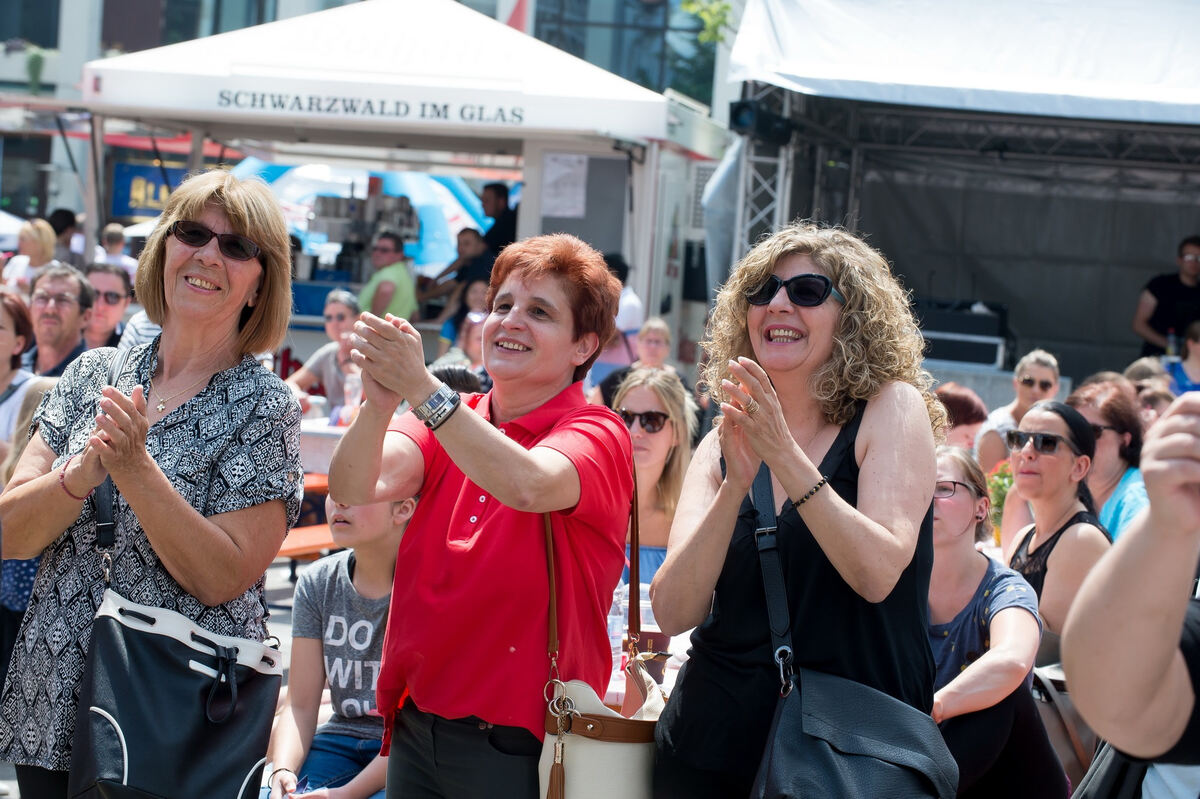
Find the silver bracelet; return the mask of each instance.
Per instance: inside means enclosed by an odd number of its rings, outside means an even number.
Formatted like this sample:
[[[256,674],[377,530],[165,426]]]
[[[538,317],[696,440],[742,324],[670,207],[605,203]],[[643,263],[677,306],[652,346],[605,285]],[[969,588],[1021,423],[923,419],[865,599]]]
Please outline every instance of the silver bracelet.
[[[430,429],[435,431],[455,411],[461,402],[461,396],[450,387],[443,383],[430,397],[418,406],[413,407],[413,414]]]

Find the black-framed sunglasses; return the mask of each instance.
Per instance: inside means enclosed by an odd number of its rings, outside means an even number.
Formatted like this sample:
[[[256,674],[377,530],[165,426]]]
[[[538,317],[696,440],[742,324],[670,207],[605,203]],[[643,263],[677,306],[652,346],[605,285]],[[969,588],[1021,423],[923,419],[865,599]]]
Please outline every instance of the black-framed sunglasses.
[[[1009,451],[1021,451],[1032,438],[1035,451],[1041,454],[1054,454],[1057,450],[1060,443],[1064,443],[1077,456],[1082,454],[1075,444],[1069,439],[1058,434],[1038,432],[1028,432],[1013,429],[1006,432],[1006,443]]]
[[[215,236],[221,253],[232,260],[245,261],[257,258],[261,251],[260,247],[247,237],[232,233],[218,234],[199,222],[180,220],[171,224],[170,233],[179,241],[185,245],[198,248],[204,246]]]
[[[746,298],[750,304],[760,306],[769,304],[782,286],[786,289],[789,300],[794,304],[801,307],[815,307],[820,305],[831,296],[838,302],[845,305],[845,298],[834,288],[830,278],[821,274],[803,274],[784,280],[773,274],[767,278],[765,283],[753,292],[747,293]]]
[[[635,420],[639,420],[645,433],[652,434],[661,431],[670,417],[666,412],[656,411],[632,412],[623,408],[617,412],[628,428],[632,430]]]
[[[1110,430],[1119,433],[1121,432],[1115,426],[1100,424],[1089,424],[1094,436],[1098,441],[1101,437],[1104,430]]]
[[[975,493],[971,485],[959,481],[949,480],[940,480],[935,483],[933,496],[936,498],[949,498],[953,496],[959,486],[964,487],[973,497]]]
[[[96,297],[107,305],[114,306],[120,303],[128,297],[128,295],[120,292],[112,291],[96,291]]]
[[[1054,382],[1049,380],[1038,380],[1030,375],[1025,375],[1019,378],[1018,382],[1022,385],[1028,388],[1032,388],[1036,385],[1043,391],[1050,391],[1054,386]]]

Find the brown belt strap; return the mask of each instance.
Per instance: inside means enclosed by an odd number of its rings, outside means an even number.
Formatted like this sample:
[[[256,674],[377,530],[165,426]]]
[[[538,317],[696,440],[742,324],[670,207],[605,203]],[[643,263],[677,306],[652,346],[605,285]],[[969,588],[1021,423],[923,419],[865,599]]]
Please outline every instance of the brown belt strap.
[[[654,724],[644,721],[585,714],[567,716],[565,731],[575,735],[606,742],[625,743],[652,743],[654,739]],[[548,712],[545,721],[546,732],[551,735],[558,735],[558,719]]]

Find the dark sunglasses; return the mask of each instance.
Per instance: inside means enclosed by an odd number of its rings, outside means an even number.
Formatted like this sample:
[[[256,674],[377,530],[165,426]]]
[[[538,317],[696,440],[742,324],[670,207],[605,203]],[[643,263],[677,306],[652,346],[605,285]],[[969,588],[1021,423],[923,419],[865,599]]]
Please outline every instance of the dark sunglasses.
[[[119,292],[111,291],[97,291],[95,296],[107,305],[114,306],[126,299],[128,295]]]
[[[1040,432],[1034,433],[1017,430],[1009,430],[1006,434],[1006,443],[1010,451],[1021,451],[1032,438],[1035,451],[1041,454],[1054,454],[1057,450],[1060,443],[1065,443],[1077,456],[1082,454],[1073,442],[1061,435]]]
[[[1101,438],[1103,431],[1110,430],[1120,433],[1120,431],[1115,427],[1110,425],[1096,424],[1090,424],[1090,427],[1094,435],[1097,440]]]
[[[833,286],[831,279],[822,274],[801,274],[783,281],[776,275],[769,276],[765,283],[755,291],[747,293],[746,298],[750,304],[760,306],[769,304],[782,286],[786,289],[789,300],[794,304],[801,307],[815,307],[821,305],[831,294],[835,300],[844,305],[846,300]]]
[[[1054,383],[1049,380],[1037,380],[1028,374],[1019,378],[1019,383],[1024,386],[1031,388],[1036,385],[1043,391],[1049,391],[1054,387]]]
[[[623,408],[617,411],[627,427],[632,430],[635,420],[639,420],[644,431],[650,435],[661,431],[670,417],[667,413],[659,411],[631,412]]]
[[[215,236],[221,253],[232,260],[247,261],[258,257],[261,251],[259,246],[248,238],[237,234],[218,234],[201,223],[181,220],[172,224],[169,232],[180,242],[191,247],[202,247]]]

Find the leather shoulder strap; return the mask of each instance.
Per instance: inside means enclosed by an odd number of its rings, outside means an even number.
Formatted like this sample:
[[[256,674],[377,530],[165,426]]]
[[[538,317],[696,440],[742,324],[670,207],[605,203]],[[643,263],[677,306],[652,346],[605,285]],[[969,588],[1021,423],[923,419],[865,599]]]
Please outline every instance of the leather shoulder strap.
[[[106,478],[103,483],[96,487],[93,497],[97,529],[95,546],[97,550],[111,550],[115,544],[115,525],[113,519],[113,502],[116,491],[110,476]],[[107,379],[107,385],[115,386],[119,377],[123,372],[130,353],[130,349],[117,349],[110,364]]]

